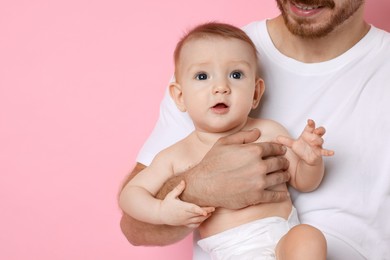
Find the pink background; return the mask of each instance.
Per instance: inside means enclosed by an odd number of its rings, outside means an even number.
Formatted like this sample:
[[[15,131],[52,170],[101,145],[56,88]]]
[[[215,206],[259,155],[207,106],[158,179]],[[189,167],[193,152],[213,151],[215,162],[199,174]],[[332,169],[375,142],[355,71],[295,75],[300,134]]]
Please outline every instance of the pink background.
[[[191,258],[191,238],[170,247],[160,248],[134,247],[127,243],[119,228],[120,212],[115,201],[120,182],[133,166],[137,152],[150,132],[158,115],[159,103],[172,72],[172,52],[176,42],[183,30],[199,22],[218,20],[241,26],[251,21],[275,16],[278,12],[274,0],[262,1],[257,0],[235,1],[218,0],[178,1],[157,1],[145,0],[136,2],[121,0],[75,0],[61,1],[39,0],[1,0],[0,9],[0,259],[185,259]],[[390,2],[386,0],[367,0],[367,20],[390,31],[390,19],[386,17],[390,9]]]

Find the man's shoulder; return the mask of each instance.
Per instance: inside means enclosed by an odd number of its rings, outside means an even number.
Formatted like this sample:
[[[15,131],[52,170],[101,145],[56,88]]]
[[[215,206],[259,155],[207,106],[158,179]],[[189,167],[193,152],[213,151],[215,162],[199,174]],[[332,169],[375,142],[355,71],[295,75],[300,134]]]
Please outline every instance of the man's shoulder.
[[[268,20],[258,20],[260,21],[255,21],[248,24],[243,27],[242,28],[244,32],[248,35],[256,46],[258,49],[261,44],[262,41],[267,41],[268,37],[269,39],[268,32],[266,22]]]
[[[256,29],[263,24],[267,23],[266,22],[266,20],[257,20],[259,21],[254,21],[249,23],[242,27],[242,31],[243,29],[247,34],[251,33],[258,30]]]
[[[375,69],[378,72],[384,69],[388,70],[390,63],[390,33],[386,31],[376,27],[372,26],[368,36],[368,40],[370,41],[368,45],[362,48],[366,47],[370,53],[367,60],[372,60],[370,63],[371,69]]]
[[[371,30],[374,37],[385,49],[390,50],[390,32],[384,30],[380,28],[373,26],[372,26]]]

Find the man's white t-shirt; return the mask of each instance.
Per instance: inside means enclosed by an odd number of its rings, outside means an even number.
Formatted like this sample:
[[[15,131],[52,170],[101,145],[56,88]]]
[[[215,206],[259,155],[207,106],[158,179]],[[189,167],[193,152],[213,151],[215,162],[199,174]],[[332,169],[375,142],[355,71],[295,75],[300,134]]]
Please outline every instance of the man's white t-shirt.
[[[372,26],[370,30],[364,38],[344,54],[329,61],[318,63],[303,63],[285,56],[278,51],[273,44],[266,28],[266,20],[248,24],[244,29],[254,42],[259,53],[259,58],[266,89],[259,108],[250,116],[274,119],[285,126],[293,137],[298,136],[309,118],[326,127],[325,143],[327,148],[335,151],[335,156],[325,159],[326,173],[323,181],[316,191],[308,193],[299,193],[291,190],[293,202],[298,211],[301,222],[313,225],[325,233],[328,240],[328,259],[359,259],[342,255],[351,248],[362,259],[390,259],[390,73],[390,34]],[[147,166],[159,151],[183,138],[193,130],[193,125],[187,114],[179,111],[167,93],[161,104],[160,117],[152,133],[138,155],[137,161]],[[195,259],[209,259],[200,255],[200,249],[195,246]]]

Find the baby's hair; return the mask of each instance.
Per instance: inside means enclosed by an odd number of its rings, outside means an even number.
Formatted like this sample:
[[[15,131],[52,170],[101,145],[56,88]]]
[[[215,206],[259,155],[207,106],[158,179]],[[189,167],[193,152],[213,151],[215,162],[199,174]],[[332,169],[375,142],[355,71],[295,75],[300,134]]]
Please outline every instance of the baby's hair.
[[[229,39],[230,38],[241,40],[249,44],[253,49],[254,54],[257,58],[257,52],[256,47],[252,41],[249,37],[244,31],[237,27],[230,24],[215,22],[210,22],[202,24],[195,27],[186,33],[179,41],[176,46],[174,53],[174,61],[177,73],[178,65],[182,48],[186,42],[191,41],[189,40],[210,37],[220,37]]]

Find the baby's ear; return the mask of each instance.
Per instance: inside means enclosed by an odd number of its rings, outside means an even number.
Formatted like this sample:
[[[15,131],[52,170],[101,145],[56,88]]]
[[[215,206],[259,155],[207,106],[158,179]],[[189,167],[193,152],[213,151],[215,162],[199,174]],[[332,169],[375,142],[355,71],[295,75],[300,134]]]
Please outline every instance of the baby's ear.
[[[259,77],[256,81],[255,85],[255,89],[253,98],[253,102],[252,109],[256,109],[259,104],[262,96],[265,90],[265,86],[264,81],[260,78]]]
[[[175,82],[171,82],[169,86],[169,89],[170,95],[174,101],[179,110],[183,112],[186,112],[186,108],[184,103],[182,90],[181,85]]]

